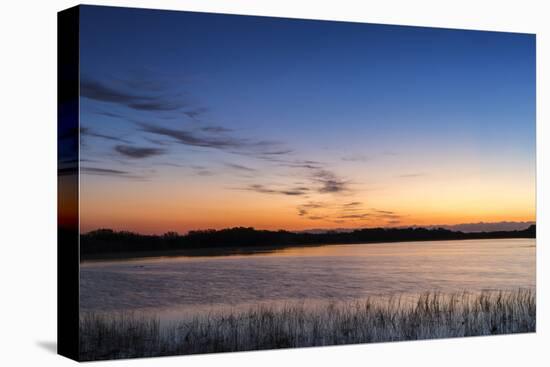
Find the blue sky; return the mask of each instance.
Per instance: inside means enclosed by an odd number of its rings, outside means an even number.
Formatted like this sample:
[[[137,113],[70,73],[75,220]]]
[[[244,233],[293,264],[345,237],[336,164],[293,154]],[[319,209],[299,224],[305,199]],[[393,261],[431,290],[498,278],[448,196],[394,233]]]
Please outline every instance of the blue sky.
[[[485,187],[502,182],[501,197],[517,197],[516,204],[466,219],[491,220],[501,218],[506,210],[523,213],[509,215],[514,219],[533,219],[534,195],[535,128],[535,35],[275,18],[85,6],[81,8],[81,125],[85,142],[81,154],[90,198],[98,198],[104,185],[141,185],[169,178],[181,185],[213,185],[209,189],[232,193],[246,190],[261,210],[279,193],[300,187],[308,189],[297,195],[280,194],[283,200],[294,200],[280,216],[299,215],[302,204],[314,201],[331,206],[344,205],[346,201],[374,202],[381,207],[387,202],[393,213],[400,210],[396,203],[381,199],[392,194],[377,195],[375,190],[394,190],[405,195],[403,186],[433,191],[435,182],[456,182],[455,174],[470,178]],[[417,215],[411,202],[391,221],[409,224],[428,220],[425,214]],[[335,214],[320,215],[297,226],[305,227],[342,225]],[[441,221],[458,221],[458,217],[442,213]],[[371,215],[372,222],[348,223],[353,226],[381,223]],[[395,182],[395,178],[416,178],[415,182]],[[436,207],[430,220],[435,222],[441,209]],[[181,228],[190,227],[182,215]],[[500,198],[494,197],[487,206],[494,205]],[[322,189],[336,183],[333,191]],[[149,195],[156,196],[156,190],[149,188]],[[521,200],[528,209],[519,210]],[[102,216],[97,210],[89,216]]]

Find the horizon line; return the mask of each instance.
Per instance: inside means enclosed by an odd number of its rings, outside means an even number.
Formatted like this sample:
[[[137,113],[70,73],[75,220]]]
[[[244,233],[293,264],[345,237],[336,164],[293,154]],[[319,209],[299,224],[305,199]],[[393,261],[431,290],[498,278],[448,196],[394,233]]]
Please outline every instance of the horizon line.
[[[443,229],[455,232],[471,233],[480,232],[502,232],[523,231],[528,229],[532,226],[536,226],[536,220],[532,221],[511,221],[489,222],[464,223],[451,225],[445,224],[421,225],[391,226],[358,227],[350,228],[335,227],[327,228],[314,228],[299,230],[293,230],[281,228],[277,229],[270,229],[258,228],[251,226],[233,226],[221,228],[209,228],[193,229],[183,232],[179,232],[175,230],[168,230],[163,232],[149,233],[145,233],[132,230],[101,227],[84,232],[80,232],[79,235],[86,235],[94,232],[103,231],[111,231],[115,233],[129,233],[146,236],[162,236],[171,233],[175,233],[181,236],[187,235],[191,232],[212,231],[219,231],[237,229],[251,229],[257,231],[277,232],[282,231],[292,233],[305,233],[318,234],[330,232],[343,233],[369,229],[421,229],[432,230]],[[517,228],[513,229],[481,230],[476,231],[474,230],[467,231],[451,228],[455,227],[481,225],[498,225],[500,224],[514,224],[521,225],[525,223],[526,227],[522,229]]]

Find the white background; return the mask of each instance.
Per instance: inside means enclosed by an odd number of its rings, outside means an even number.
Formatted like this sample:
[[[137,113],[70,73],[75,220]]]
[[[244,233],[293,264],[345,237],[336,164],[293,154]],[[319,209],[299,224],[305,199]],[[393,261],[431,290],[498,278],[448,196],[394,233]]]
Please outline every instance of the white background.
[[[55,354],[56,324],[56,12],[78,3],[71,1],[2,1],[0,28],[0,231],[0,366],[37,366],[70,365],[75,363]],[[550,364],[549,312],[548,253],[545,249],[550,231],[548,216],[548,166],[549,148],[543,144],[549,142],[548,116],[550,55],[549,50],[550,36],[545,1],[489,1],[485,0],[437,1],[411,0],[407,1],[292,1],[280,0],[258,1],[234,0],[158,1],[98,1],[93,3],[98,4],[323,19],[346,20],[381,23],[537,33],[537,174],[538,178],[537,247],[538,319],[537,334],[510,336],[486,337],[287,350],[133,360],[100,363],[119,366],[200,366],[316,365],[323,366],[383,365],[442,366],[541,366]]]

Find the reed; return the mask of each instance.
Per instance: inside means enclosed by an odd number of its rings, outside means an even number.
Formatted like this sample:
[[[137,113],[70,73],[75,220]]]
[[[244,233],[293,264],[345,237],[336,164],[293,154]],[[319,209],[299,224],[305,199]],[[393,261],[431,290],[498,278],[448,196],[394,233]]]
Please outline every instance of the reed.
[[[304,304],[290,304],[278,307],[256,306],[244,311],[233,311],[196,315],[185,320],[162,326],[158,319],[147,318],[134,314],[101,315],[94,313],[82,313],[80,320],[80,356],[82,360],[93,360],[255,350],[412,340],[534,332],[536,328],[536,295],[534,291],[521,289],[516,291],[499,291],[474,294],[466,292],[452,294],[428,293],[420,295],[413,300],[394,297],[388,299],[370,298],[360,301],[344,303],[330,303],[325,306],[309,307]]]

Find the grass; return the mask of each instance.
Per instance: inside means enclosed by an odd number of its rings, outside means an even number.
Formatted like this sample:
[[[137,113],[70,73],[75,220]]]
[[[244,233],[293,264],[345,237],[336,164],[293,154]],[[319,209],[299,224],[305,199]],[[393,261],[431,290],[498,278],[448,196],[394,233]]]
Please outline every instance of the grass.
[[[82,314],[80,320],[80,360],[92,360],[254,350],[412,340],[534,332],[536,327],[536,296],[534,290],[518,290],[510,292],[457,293],[448,295],[437,293],[426,293],[411,301],[405,301],[400,297],[385,299],[370,299],[349,303],[333,303],[320,307],[308,307],[302,304],[277,307],[259,306],[243,311],[233,311],[196,315],[184,321],[175,322],[165,326],[157,319],[146,318],[132,314],[121,314],[107,316],[91,313]]]

